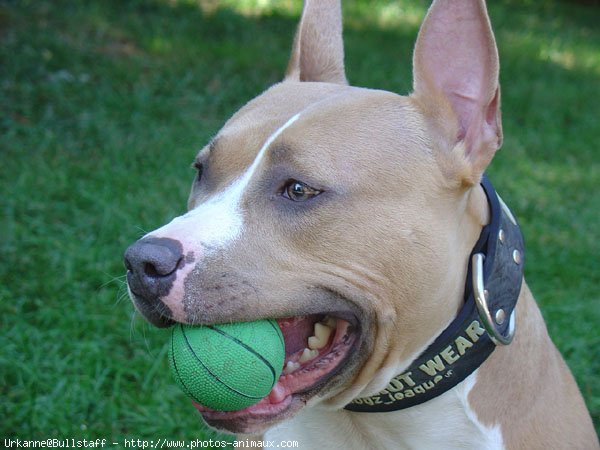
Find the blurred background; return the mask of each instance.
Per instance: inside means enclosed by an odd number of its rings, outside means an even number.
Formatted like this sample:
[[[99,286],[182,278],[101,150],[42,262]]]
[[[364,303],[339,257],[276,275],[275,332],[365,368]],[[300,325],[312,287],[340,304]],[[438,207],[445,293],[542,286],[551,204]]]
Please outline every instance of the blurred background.
[[[201,435],[200,417],[171,379],[166,358],[168,331],[154,329],[135,314],[124,285],[123,250],[133,241],[184,211],[193,175],[192,158],[235,110],[283,76],[302,2],[287,0],[51,0],[0,0],[0,438],[153,438],[194,439]],[[600,277],[600,7],[598,1],[541,1],[495,0],[488,5],[500,52],[505,143],[488,172],[499,192],[520,219],[528,248],[526,277],[548,323],[550,334],[572,368],[598,429],[600,422]],[[404,93],[411,92],[411,48],[428,3],[420,0],[352,1],[344,3],[347,76],[352,84]]]

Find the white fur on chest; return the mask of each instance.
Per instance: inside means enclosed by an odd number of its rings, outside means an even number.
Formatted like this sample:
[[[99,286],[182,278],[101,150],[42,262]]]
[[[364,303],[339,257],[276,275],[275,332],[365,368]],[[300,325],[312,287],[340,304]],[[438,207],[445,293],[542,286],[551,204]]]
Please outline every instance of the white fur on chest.
[[[301,449],[327,449],[341,448],[349,450],[380,449],[448,450],[456,449],[499,450],[505,449],[499,425],[489,427],[482,424],[468,403],[467,397],[475,382],[476,372],[458,386],[442,395],[423,404],[402,411],[383,413],[355,413],[347,411],[330,411],[318,407],[304,409],[291,420],[277,426],[266,434],[266,439],[272,441],[297,440]]]

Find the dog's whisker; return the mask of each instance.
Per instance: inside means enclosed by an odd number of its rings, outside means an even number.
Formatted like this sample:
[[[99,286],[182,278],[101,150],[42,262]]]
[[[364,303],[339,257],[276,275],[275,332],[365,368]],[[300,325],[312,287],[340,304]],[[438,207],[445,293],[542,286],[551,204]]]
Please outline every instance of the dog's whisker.
[[[99,288],[103,288],[114,283],[120,285],[118,286],[126,285],[126,274],[118,276],[112,276],[108,273],[104,273],[105,276],[109,276],[111,278],[110,279],[100,285]]]
[[[144,236],[148,234],[148,233],[149,232],[141,227],[137,226],[136,227],[143,237]]]

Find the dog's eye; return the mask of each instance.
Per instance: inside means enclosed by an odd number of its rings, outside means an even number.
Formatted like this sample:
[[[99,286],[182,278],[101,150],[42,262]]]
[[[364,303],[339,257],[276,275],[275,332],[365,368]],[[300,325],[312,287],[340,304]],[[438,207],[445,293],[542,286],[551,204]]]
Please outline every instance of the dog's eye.
[[[201,180],[203,172],[203,164],[199,162],[194,162],[194,164],[193,165],[197,172],[196,182],[198,182]]]
[[[284,197],[296,202],[302,202],[310,199],[320,194],[322,191],[313,188],[304,183],[294,180],[290,180],[284,187],[282,194]]]

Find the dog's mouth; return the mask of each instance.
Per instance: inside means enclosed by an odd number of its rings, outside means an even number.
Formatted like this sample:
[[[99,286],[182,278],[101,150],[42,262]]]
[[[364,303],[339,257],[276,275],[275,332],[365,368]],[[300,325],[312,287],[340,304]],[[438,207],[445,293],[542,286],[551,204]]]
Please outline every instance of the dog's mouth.
[[[241,410],[224,412],[212,410],[196,403],[193,404],[203,416],[206,422],[215,427],[237,433],[247,433],[260,431],[277,422],[289,417],[299,410],[309,399],[324,390],[335,376],[341,374],[348,364],[350,352],[358,340],[359,335],[358,322],[353,315],[340,313],[335,315],[331,314],[319,314],[278,319],[285,343],[285,359],[283,372],[267,397],[256,404]]]

